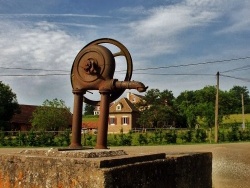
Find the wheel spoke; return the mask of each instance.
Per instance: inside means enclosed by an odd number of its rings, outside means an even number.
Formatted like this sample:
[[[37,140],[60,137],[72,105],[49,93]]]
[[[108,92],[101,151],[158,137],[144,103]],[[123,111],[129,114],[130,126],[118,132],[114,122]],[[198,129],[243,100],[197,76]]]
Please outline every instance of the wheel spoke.
[[[121,51],[113,54],[114,57],[121,56],[125,56],[123,52],[124,51]]]

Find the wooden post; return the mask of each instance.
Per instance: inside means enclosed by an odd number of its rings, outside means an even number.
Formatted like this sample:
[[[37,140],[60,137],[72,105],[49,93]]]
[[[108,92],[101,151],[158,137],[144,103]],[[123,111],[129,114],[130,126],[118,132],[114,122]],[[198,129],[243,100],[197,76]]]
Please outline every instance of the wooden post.
[[[217,72],[217,79],[216,94],[215,109],[215,143],[218,143],[218,115],[219,99],[219,72]]]

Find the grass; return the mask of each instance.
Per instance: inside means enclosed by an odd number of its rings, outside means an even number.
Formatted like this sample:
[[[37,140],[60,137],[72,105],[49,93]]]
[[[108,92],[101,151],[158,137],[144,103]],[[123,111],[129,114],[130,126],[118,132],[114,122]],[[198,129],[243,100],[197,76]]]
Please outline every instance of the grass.
[[[227,117],[224,117],[223,119],[223,123],[242,123],[242,114],[232,114]],[[250,122],[250,114],[246,114],[244,115],[245,117],[245,123]]]
[[[86,115],[84,116],[83,117],[83,121],[86,122],[97,122],[99,117],[98,115]]]

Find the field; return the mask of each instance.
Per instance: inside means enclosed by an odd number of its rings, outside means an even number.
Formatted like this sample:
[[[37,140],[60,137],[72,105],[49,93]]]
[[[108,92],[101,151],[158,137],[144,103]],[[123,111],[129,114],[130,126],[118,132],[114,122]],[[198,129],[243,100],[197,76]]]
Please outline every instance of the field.
[[[238,123],[242,123],[243,119],[242,121],[242,114],[231,114],[230,116],[226,117],[223,118],[223,123],[236,123],[234,122]],[[245,117],[245,123],[249,123],[250,121],[250,114],[246,114],[244,115]]]
[[[97,122],[98,120],[98,116],[94,115],[88,115],[83,117],[83,122]]]

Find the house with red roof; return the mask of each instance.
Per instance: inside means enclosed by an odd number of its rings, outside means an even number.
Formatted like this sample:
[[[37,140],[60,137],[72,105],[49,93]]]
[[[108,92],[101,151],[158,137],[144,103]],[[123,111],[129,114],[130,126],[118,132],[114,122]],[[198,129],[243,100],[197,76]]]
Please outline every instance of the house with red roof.
[[[31,129],[32,125],[31,126],[31,121],[33,114],[33,112],[40,106],[31,105],[27,105],[21,104],[19,105],[20,109],[19,113],[14,114],[11,120],[10,119],[11,128],[9,128],[13,131],[29,131]],[[72,115],[69,111],[70,115],[69,122],[69,128],[71,128],[72,119]]]
[[[108,133],[121,133],[121,129],[124,133],[128,133],[131,129],[136,128],[140,125],[137,124],[137,119],[139,116],[139,111],[136,107],[135,104],[143,100],[143,96],[135,94],[128,92],[126,97],[121,98],[117,101],[110,104],[109,114],[108,129]],[[97,130],[98,128],[97,122],[85,122],[83,119],[83,123],[82,126],[83,130],[87,130],[92,132]],[[98,114],[99,116],[100,112],[99,107],[100,106],[96,107],[94,111],[94,115]]]
[[[14,131],[27,131],[31,129],[31,121],[30,123],[32,116],[33,112],[35,111],[38,106],[30,105],[25,105],[21,104],[19,105],[20,109],[20,112],[15,114],[14,115],[10,121],[11,126],[11,130]]]

